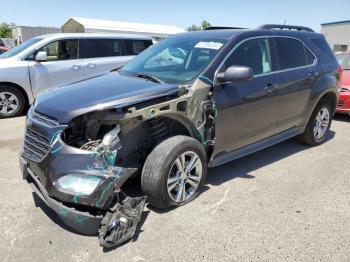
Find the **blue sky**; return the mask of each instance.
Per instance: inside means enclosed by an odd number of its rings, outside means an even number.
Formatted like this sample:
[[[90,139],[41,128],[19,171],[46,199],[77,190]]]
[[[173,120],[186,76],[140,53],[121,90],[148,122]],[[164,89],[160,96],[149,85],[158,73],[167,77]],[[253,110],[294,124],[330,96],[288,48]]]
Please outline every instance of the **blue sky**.
[[[74,16],[103,19],[107,19],[130,22],[152,23],[156,24],[173,25],[184,28],[194,24],[198,24],[205,19],[215,25],[227,26],[252,27],[267,23],[282,23],[286,19],[288,24],[294,24],[308,26],[318,31],[320,30],[320,23],[343,20],[350,20],[350,0],[292,0],[279,1],[265,0],[239,0],[215,0],[211,1],[177,0],[168,1],[164,0],[97,0],[93,1],[87,0],[61,0],[51,1],[29,0],[0,0],[0,22],[13,22],[18,25],[40,26],[55,26],[60,27],[69,17]]]

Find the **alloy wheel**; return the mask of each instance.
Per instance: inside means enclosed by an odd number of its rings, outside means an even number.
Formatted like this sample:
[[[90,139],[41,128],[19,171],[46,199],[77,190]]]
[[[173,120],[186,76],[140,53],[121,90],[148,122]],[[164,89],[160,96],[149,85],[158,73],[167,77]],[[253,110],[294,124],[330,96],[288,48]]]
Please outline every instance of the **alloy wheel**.
[[[17,97],[17,96],[12,93],[8,92],[0,92],[0,113],[4,115],[9,115],[13,113],[18,110],[19,105],[19,101]]]
[[[171,200],[177,203],[181,203],[185,202],[190,199],[197,190],[202,178],[203,173],[203,169],[201,160],[197,153],[190,151],[186,151],[179,156],[174,162],[170,170],[167,181],[167,189],[169,196]]]
[[[321,108],[316,116],[315,123],[313,130],[314,136],[316,140],[320,140],[326,133],[327,132],[330,121],[330,114],[328,109],[324,107],[322,108]]]

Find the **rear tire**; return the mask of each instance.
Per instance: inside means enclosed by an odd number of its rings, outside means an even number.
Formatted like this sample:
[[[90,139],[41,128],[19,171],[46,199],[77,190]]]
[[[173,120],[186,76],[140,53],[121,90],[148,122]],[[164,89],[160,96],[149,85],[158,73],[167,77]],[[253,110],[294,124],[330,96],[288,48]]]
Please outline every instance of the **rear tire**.
[[[0,118],[9,118],[19,116],[23,111],[26,105],[26,101],[22,93],[14,87],[5,85],[1,85],[0,88]]]
[[[147,195],[149,204],[157,208],[164,209],[173,206],[178,206],[183,205],[191,201],[197,197],[202,186],[206,178],[207,172],[207,162],[206,153],[202,145],[196,140],[190,137],[184,136],[174,136],[164,141],[154,148],[147,158],[142,171],[141,180],[141,187],[143,192]]]
[[[331,103],[327,100],[321,100],[313,112],[310,118],[306,128],[303,134],[299,136],[300,140],[306,144],[313,146],[321,145],[325,140],[329,131],[331,125],[333,113],[331,109]]]

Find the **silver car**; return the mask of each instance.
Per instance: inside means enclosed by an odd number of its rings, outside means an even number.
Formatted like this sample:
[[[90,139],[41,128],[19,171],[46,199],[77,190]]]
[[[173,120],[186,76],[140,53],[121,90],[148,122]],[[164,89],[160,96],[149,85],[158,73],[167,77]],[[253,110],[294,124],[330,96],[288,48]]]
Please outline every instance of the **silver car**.
[[[10,50],[0,56],[0,118],[14,117],[20,115],[25,108],[32,103],[37,95],[41,92],[45,90],[69,84],[106,73],[123,65],[133,57],[152,45],[152,38],[135,35],[117,34],[95,34],[73,33],[71,34],[57,34],[45,35],[33,38]]]

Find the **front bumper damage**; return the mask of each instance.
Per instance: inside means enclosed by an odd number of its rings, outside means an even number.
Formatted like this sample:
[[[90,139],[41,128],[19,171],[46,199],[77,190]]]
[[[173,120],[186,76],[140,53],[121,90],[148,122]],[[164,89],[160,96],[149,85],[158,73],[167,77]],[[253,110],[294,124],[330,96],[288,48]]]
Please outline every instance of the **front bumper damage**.
[[[100,154],[96,152],[91,152],[75,148],[68,145],[63,142],[60,136],[65,126],[50,126],[32,117],[32,113],[28,113],[23,149],[20,155],[20,165],[23,177],[32,187],[34,191],[46,205],[54,211],[62,221],[66,225],[79,233],[89,235],[96,235],[100,226],[103,216],[114,203],[117,192],[128,178],[134,174],[138,169],[132,168],[114,167],[108,170],[105,165]],[[57,182],[59,178],[73,173],[83,175],[87,177],[97,177],[100,181],[91,194],[87,195],[77,193],[73,193],[59,186]],[[42,160],[31,158],[28,149],[33,151],[37,150],[41,150],[46,147],[50,149]],[[49,145],[42,145],[41,137],[46,137]],[[41,135],[34,137],[28,137],[28,129],[31,134]]]

